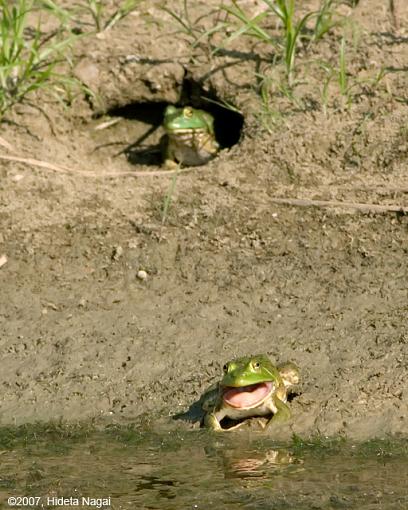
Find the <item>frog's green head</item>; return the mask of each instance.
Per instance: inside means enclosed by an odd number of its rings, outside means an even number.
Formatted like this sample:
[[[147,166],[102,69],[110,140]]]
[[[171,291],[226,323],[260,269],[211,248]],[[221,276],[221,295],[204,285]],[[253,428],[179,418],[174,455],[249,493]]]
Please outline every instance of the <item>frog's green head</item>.
[[[190,130],[201,129],[211,132],[213,131],[213,119],[210,114],[202,110],[197,110],[189,106],[182,108],[178,108],[170,104],[166,109],[164,115],[164,120],[163,124],[165,129],[168,133]]]
[[[238,358],[231,361],[224,365],[224,376],[220,384],[222,391],[222,398],[225,405],[238,409],[251,409],[259,405],[267,399],[279,388],[284,387],[282,379],[277,368],[274,366],[266,355],[261,354],[255,356]]]
[[[274,366],[266,355],[261,354],[250,357],[243,357],[232,360],[224,365],[224,376],[221,382],[221,386],[232,387],[241,387],[266,382],[282,382],[277,368]]]

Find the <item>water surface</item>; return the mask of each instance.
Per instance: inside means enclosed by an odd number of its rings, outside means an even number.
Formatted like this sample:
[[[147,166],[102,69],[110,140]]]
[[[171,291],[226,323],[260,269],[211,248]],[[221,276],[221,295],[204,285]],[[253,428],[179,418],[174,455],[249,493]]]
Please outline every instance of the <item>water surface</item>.
[[[362,444],[341,441],[315,440],[308,443],[297,439],[289,445],[280,444],[262,435],[249,435],[245,433],[213,434],[206,431],[179,432],[173,431],[156,433],[123,428],[116,428],[102,432],[42,428],[39,432],[32,429],[6,430],[0,437],[0,504],[9,509],[8,498],[23,496],[40,498],[24,500],[24,508],[52,507],[59,508],[93,508],[178,510],[183,509],[246,509],[283,510],[322,509],[395,510],[408,508],[408,442],[404,440],[394,441],[374,441]]]

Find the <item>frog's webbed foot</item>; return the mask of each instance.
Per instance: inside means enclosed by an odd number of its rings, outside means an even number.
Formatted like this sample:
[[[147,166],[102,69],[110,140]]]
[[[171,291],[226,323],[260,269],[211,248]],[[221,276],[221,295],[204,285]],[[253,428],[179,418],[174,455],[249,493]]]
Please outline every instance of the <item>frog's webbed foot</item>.
[[[163,165],[164,168],[168,170],[173,170],[178,169],[180,165],[175,161],[171,159],[165,159]]]
[[[253,419],[253,422],[263,430],[264,430],[267,428],[270,421],[271,420],[266,418],[268,417],[259,417]]]

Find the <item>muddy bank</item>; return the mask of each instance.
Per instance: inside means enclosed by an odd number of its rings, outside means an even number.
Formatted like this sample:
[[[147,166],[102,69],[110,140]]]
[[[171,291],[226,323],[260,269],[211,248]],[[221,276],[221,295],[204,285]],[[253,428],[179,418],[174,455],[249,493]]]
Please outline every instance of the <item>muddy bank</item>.
[[[144,19],[129,17],[109,33],[109,40],[85,40],[76,57],[99,69],[86,75],[104,101],[104,112],[136,102],[182,102],[183,83],[197,83],[208,75],[198,88],[183,93],[215,94],[219,98],[235,100],[246,121],[239,143],[223,151],[210,165],[179,175],[165,224],[161,211],[171,180],[168,176],[99,178],[79,175],[79,170],[99,173],[161,170],[155,158],[134,164],[124,150],[151,130],[142,148],[153,151],[160,137],[160,110],[156,118],[124,116],[111,128],[95,132],[94,107],[82,99],[68,112],[47,99],[43,106],[53,125],[25,106],[16,108],[1,134],[14,148],[10,155],[35,158],[72,169],[62,174],[3,159],[0,164],[0,252],[9,259],[0,269],[0,349],[3,367],[0,373],[0,424],[14,424],[49,420],[121,422],[156,419],[167,427],[195,428],[199,423],[171,420],[171,416],[185,411],[220,374],[223,363],[236,355],[265,352],[277,361],[293,360],[302,368],[302,392],[291,403],[295,416],[291,430],[302,435],[347,435],[362,439],[389,434],[407,435],[407,266],[408,216],[396,213],[373,214],[340,207],[302,208],[273,203],[271,197],[306,198],[407,206],[406,189],[407,138],[406,73],[392,72],[375,92],[362,91],[347,110],[337,104],[335,92],[326,112],[318,102],[315,81],[298,88],[304,106],[295,108],[279,95],[274,106],[283,114],[283,120],[267,129],[259,120],[259,97],[246,84],[251,82],[255,63],[249,58],[227,66],[229,75],[208,69],[208,64],[185,61],[186,42],[171,36],[154,46],[154,60],[171,61],[165,71],[146,55],[158,28],[142,32],[135,29]],[[364,5],[353,12],[362,34],[350,64],[356,73],[369,61],[400,68],[407,65],[405,36],[393,37],[381,1],[372,2],[369,13]],[[118,71],[123,87],[111,87],[112,58],[118,66],[131,65],[127,82]],[[137,87],[147,64],[160,86]],[[332,37],[320,47],[324,55],[330,53]],[[136,278],[140,269],[148,272],[146,281]],[[229,56],[216,57],[227,64]],[[152,12],[161,20],[163,12]],[[138,59],[124,57],[137,53]]]

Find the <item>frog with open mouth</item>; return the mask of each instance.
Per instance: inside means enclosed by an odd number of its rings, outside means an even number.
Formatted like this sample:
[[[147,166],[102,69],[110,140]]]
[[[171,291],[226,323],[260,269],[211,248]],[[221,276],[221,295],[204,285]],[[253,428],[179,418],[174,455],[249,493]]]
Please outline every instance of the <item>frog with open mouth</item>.
[[[271,424],[288,420],[292,416],[287,403],[288,394],[299,382],[299,369],[294,363],[290,362],[275,366],[265,354],[237,358],[224,365],[224,376],[216,388],[208,393],[203,402],[203,410],[207,412],[204,417],[204,425],[216,431],[233,430],[239,427],[244,423],[246,418],[259,417],[269,417],[265,427],[269,427]],[[224,428],[222,423],[226,418],[233,422],[232,426]]]
[[[180,166],[197,166],[205,164],[213,158],[217,153],[219,149],[219,145],[216,140],[214,130],[214,120],[211,114],[202,110],[196,109],[190,106],[180,108],[170,105],[165,109],[163,125],[166,135],[163,147],[163,166],[169,169]]]

